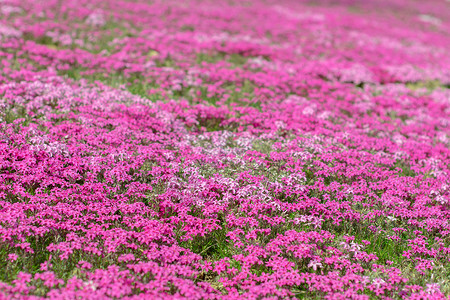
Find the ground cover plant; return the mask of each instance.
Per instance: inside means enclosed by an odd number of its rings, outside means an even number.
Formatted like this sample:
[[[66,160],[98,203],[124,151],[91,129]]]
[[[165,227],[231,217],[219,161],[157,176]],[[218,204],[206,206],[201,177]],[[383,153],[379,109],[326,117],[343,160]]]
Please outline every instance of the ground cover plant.
[[[0,298],[11,299],[355,299],[448,299],[450,292],[450,36],[450,2],[443,0],[412,1],[400,0],[335,1],[277,0],[228,1],[108,0],[4,0],[0,2]]]

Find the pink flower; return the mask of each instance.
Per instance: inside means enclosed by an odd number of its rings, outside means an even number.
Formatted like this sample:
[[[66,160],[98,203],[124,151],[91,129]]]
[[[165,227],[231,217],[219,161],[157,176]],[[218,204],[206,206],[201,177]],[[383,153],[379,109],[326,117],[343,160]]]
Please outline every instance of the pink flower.
[[[8,254],[8,260],[10,260],[12,262],[16,261],[18,259],[18,255],[14,253],[10,254]]]

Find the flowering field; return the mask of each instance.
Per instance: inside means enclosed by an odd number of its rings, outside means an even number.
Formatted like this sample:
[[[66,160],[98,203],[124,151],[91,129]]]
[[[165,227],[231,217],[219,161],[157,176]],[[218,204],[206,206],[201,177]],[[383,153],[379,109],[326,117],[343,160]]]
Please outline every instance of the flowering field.
[[[0,5],[0,299],[251,299],[448,299],[450,292],[450,1],[440,0],[327,0],[223,0],[128,0],[1,0]]]

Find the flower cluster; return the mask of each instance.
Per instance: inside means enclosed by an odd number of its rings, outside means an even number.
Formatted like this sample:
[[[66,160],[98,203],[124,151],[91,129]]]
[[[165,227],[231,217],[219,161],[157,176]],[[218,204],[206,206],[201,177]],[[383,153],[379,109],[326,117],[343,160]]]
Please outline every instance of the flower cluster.
[[[450,73],[448,3],[438,0],[407,2],[400,0],[351,2],[291,0],[275,1],[99,1],[62,1],[4,0],[0,5],[0,298],[23,299],[117,299],[288,299],[292,298],[347,299],[446,299],[450,294],[448,271],[450,267]]]

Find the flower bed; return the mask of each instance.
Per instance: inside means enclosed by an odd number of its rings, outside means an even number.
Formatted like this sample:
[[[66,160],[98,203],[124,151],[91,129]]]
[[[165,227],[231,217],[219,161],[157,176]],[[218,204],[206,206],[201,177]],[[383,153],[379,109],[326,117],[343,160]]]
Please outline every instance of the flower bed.
[[[0,4],[0,297],[15,299],[108,299],[112,298],[135,299],[185,298],[192,299],[446,299],[450,293],[450,131],[450,38],[450,2],[434,0],[426,1],[275,1],[62,1],[6,0]]]

